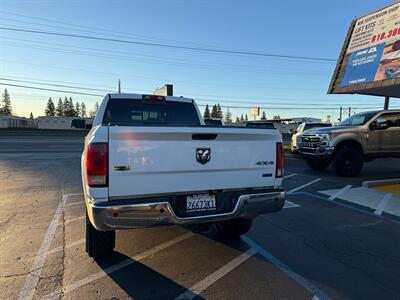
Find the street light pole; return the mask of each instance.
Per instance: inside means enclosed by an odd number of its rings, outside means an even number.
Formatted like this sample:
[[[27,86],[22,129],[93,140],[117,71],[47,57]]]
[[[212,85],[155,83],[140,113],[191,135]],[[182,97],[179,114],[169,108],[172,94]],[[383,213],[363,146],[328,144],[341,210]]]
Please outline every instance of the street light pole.
[[[385,99],[384,106],[384,110],[388,110],[389,108],[390,97],[388,96],[386,96]]]

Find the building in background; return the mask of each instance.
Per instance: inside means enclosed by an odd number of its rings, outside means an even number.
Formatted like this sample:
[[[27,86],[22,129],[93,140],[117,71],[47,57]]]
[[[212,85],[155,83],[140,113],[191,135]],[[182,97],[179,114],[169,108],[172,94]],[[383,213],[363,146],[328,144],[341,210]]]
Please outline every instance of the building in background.
[[[32,119],[23,117],[11,116],[0,115],[0,128],[37,128],[37,119]]]
[[[51,129],[64,130],[79,129],[88,128],[92,125],[93,121],[93,118],[70,117],[52,117],[44,116],[42,117],[38,117],[37,126],[40,129]],[[84,124],[84,126],[75,126],[79,124],[80,125]]]

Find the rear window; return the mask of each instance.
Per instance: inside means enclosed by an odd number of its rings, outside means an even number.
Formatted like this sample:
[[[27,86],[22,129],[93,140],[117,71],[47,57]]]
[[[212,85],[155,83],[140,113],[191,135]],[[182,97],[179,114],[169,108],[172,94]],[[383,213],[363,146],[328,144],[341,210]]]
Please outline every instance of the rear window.
[[[197,112],[193,104],[189,103],[172,101],[165,101],[161,102],[157,101],[151,102],[138,99],[110,99],[108,102],[103,119],[103,124],[126,126],[199,126],[200,123]]]

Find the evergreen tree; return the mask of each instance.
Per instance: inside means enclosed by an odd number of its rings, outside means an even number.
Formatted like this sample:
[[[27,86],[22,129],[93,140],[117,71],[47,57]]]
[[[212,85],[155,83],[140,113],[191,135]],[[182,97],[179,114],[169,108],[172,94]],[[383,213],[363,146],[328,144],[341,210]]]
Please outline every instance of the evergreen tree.
[[[248,120],[248,116],[249,115],[245,114],[245,122],[249,121]]]
[[[95,116],[99,108],[99,105],[97,101],[96,102],[93,109],[90,113],[91,118],[92,117],[96,117]]]
[[[240,122],[244,122],[244,118],[242,113],[240,117]]]
[[[206,118],[206,119],[211,117],[211,116],[208,104],[207,104],[204,111],[203,117]]]
[[[81,108],[79,102],[76,102],[75,109],[75,116],[77,117],[81,116]]]
[[[30,119],[34,119],[34,117],[31,111],[30,115]]]
[[[63,103],[63,116],[69,116],[70,114],[69,106],[69,102],[67,97],[65,97]]]
[[[59,116],[63,116],[64,114],[64,110],[63,103],[61,97],[60,97],[58,101],[57,107],[56,110],[56,115]]]
[[[215,104],[212,108],[211,115],[212,118],[217,118],[218,116],[218,110],[216,105]]]
[[[240,120],[238,116],[236,118],[236,123],[240,123]]]
[[[5,89],[3,94],[2,95],[2,105],[0,108],[0,114],[7,115],[7,116],[11,116],[12,114],[11,99],[7,89]]]
[[[84,102],[82,102],[81,105],[81,115],[82,117],[86,117],[86,106]]]
[[[69,115],[70,117],[74,117],[76,114],[72,98],[70,96],[68,103],[68,109]]]
[[[225,114],[225,122],[228,123],[232,123],[232,115],[229,109],[229,107]]]
[[[262,120],[266,120],[267,118],[266,119],[266,114],[264,110],[262,113],[261,121]]]
[[[221,119],[223,118],[223,114],[222,109],[219,103],[218,102],[217,107],[218,118],[222,118]]]
[[[52,97],[50,97],[47,103],[45,111],[45,115],[48,116],[55,116],[55,107],[53,102],[51,98]]]

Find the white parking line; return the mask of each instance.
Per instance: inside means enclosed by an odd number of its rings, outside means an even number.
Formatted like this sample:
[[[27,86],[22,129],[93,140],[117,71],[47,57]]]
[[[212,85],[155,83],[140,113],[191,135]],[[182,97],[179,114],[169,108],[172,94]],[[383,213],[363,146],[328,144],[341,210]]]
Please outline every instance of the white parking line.
[[[383,212],[387,204],[392,196],[392,194],[390,193],[386,193],[379,204],[374,212],[374,214],[379,215],[381,215]]]
[[[81,201],[74,202],[66,204],[65,207],[73,206],[78,205],[86,203],[85,202],[81,200]]]
[[[153,248],[135,256],[131,258],[122,261],[118,263],[93,274],[83,279],[77,281],[61,289],[56,290],[51,293],[44,296],[40,299],[57,299],[61,294],[65,295],[87,284],[97,280],[109,274],[119,270],[128,266],[147,257],[167,248],[175,244],[191,237],[193,234],[192,232],[188,232],[173,239],[163,243]]]
[[[283,208],[291,208],[300,207],[300,205],[299,205],[287,200],[285,200],[285,204],[284,204]]]
[[[295,173],[292,174],[290,174],[283,177],[283,179],[285,179],[295,176],[299,175]]]
[[[25,284],[21,290],[19,295],[19,299],[32,299],[37,285],[41,274],[44,263],[46,258],[57,227],[61,218],[63,211],[63,207],[66,202],[68,198],[68,195],[63,195],[61,200],[57,208],[53,218],[46,232],[40,248],[37,254],[33,263],[30,271],[26,278]]]
[[[312,299],[327,300],[331,300],[331,298],[317,287],[315,286],[306,279],[299,274],[292,270],[292,269],[277,258],[272,255],[272,254],[248,237],[246,236],[241,236],[242,240],[247,243],[247,244],[258,252],[262,256],[294,280],[313,295]]]
[[[230,272],[251,257],[258,252],[254,249],[251,248],[235,258],[228,263],[211,274],[202,280],[191,287],[179,296],[175,298],[175,300],[192,299],[196,297],[218,280]]]
[[[318,178],[314,180],[298,187],[294,188],[286,193],[289,194],[287,195],[293,194],[293,193],[302,189],[317,182],[321,180],[321,178]]]
[[[86,217],[84,216],[80,216],[82,217],[73,218],[65,221],[65,224],[70,224],[68,223],[74,222],[78,220],[83,219]]]
[[[85,239],[84,238],[79,240],[66,245],[65,248],[68,248],[76,246],[85,242]],[[62,246],[59,247],[57,247],[49,251],[48,250],[48,254],[50,254],[58,252],[64,249],[63,248]]]
[[[329,200],[333,200],[344,194],[344,193],[352,187],[352,185],[346,185],[346,186],[339,190],[328,198]]]

